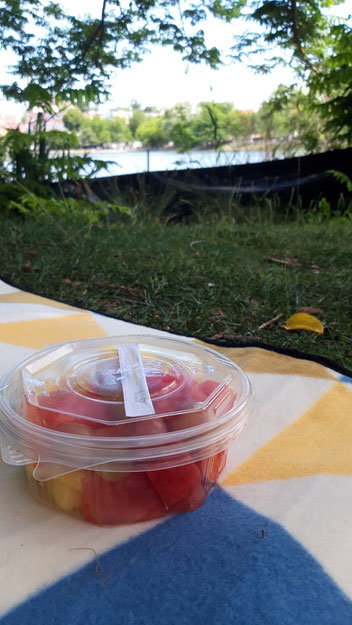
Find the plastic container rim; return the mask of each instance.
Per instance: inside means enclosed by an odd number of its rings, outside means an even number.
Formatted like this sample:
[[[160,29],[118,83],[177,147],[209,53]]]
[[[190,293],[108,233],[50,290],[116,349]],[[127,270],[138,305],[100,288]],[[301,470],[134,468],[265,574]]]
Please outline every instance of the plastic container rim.
[[[55,445],[56,449],[65,455],[76,450],[96,452],[97,456],[120,451],[130,451],[136,460],[135,452],[144,452],[143,458],[161,458],[167,455],[173,456],[187,451],[205,448],[223,439],[236,438],[236,430],[242,431],[242,426],[253,407],[254,396],[249,379],[242,369],[227,357],[205,346],[182,339],[171,337],[160,337],[144,333],[132,336],[137,339],[146,338],[179,343],[195,347],[201,351],[205,350],[223,362],[239,375],[242,385],[242,392],[233,408],[214,420],[185,429],[162,433],[143,436],[117,437],[102,437],[74,434],[47,429],[35,424],[31,423],[17,413],[11,406],[7,398],[6,391],[16,384],[15,376],[25,366],[39,356],[37,352],[15,366],[3,376],[0,383],[0,434],[4,434],[16,444],[35,450],[38,446],[48,451]],[[101,341],[105,339],[99,338],[65,342],[46,346],[40,353],[49,352],[55,348],[70,343],[85,343],[89,341]],[[105,338],[109,340],[127,339],[126,335]],[[144,419],[151,419],[150,415]],[[161,414],[156,418],[162,418]]]

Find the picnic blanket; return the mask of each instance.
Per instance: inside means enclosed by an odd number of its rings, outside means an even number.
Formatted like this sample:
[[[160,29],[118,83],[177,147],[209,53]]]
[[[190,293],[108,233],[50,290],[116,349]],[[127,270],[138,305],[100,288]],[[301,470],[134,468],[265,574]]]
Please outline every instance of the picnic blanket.
[[[102,528],[67,516],[34,501],[28,491],[23,469],[2,463],[0,469],[0,625],[108,625],[116,623],[126,625],[243,625],[351,625],[352,616],[352,378],[333,363],[322,364],[297,353],[295,357],[265,348],[212,346],[236,362],[249,376],[258,401],[259,411],[254,424],[231,448],[229,462],[221,479],[202,507],[195,511],[130,526]],[[99,336],[144,333],[146,328],[79,309],[26,292],[0,281],[0,374],[48,343]]]

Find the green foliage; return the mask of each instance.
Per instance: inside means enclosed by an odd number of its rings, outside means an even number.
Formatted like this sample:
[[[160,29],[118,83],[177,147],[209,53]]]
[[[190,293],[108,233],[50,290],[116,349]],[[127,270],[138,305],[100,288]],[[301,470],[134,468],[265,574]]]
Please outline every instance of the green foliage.
[[[133,138],[142,142],[144,146],[158,147],[172,143],[182,152],[186,152],[196,145],[211,145],[217,147],[230,140],[247,141],[257,128],[257,115],[251,111],[243,112],[234,109],[232,103],[224,103],[206,102],[200,104],[196,113],[192,114],[191,106],[188,102],[176,104],[162,115],[158,115],[156,107],[148,107],[143,110],[135,102],[128,126],[122,117],[116,117],[109,119],[103,119],[96,115],[92,118],[82,112],[77,108],[70,108],[65,114],[63,118],[66,128],[75,132],[80,146],[85,148],[100,146],[116,142],[130,142]]]
[[[352,200],[347,198],[344,194],[341,194],[338,202],[337,202],[335,207],[324,197],[320,200],[317,206],[316,206],[304,216],[304,221],[309,224],[325,224],[329,223],[330,225],[335,222],[338,223],[352,223]]]
[[[336,170],[327,170],[337,181],[341,183],[343,189],[337,201],[333,203],[329,202],[326,197],[322,197],[320,201],[304,216],[304,220],[308,223],[320,223],[333,222],[352,223],[352,179],[344,173]]]
[[[131,117],[129,121],[129,128],[131,132],[133,137],[136,138],[137,136],[137,131],[139,127],[146,119],[146,115],[143,110],[142,111],[139,105],[132,108],[133,112]]]
[[[50,202],[53,195],[52,184],[93,176],[99,171],[107,167],[109,162],[92,158],[87,155],[71,155],[70,150],[78,147],[78,141],[75,133],[65,132],[54,130],[46,131],[42,112],[38,114],[34,122],[30,125],[29,132],[21,132],[17,129],[10,129],[6,135],[0,138],[0,158],[2,162],[2,167],[0,171],[0,210],[6,210],[17,202],[22,202],[21,195],[23,190],[27,192],[32,199],[37,196],[47,198]]]
[[[271,147],[272,154],[275,155],[278,149],[287,156],[293,156],[299,153],[312,153],[335,147],[336,137],[330,137],[324,130],[324,124],[316,102],[310,94],[294,87],[286,87],[281,84],[268,101],[263,103],[258,113],[258,127],[265,140],[266,145]]]
[[[190,130],[194,138],[194,143],[196,144],[213,146],[217,148],[223,144],[232,140],[240,142],[249,141],[251,135],[255,133],[257,128],[255,113],[250,111],[244,112],[234,109],[232,103],[202,102],[199,106],[196,114],[190,118]]]
[[[228,115],[228,123],[230,132],[233,137],[241,139],[243,141],[249,140],[250,136],[258,131],[258,126],[257,122],[258,116],[254,112],[250,111],[240,111],[231,110]]]
[[[218,147],[227,139],[226,124],[226,114],[224,110],[224,105],[212,102],[202,102],[199,106],[198,112],[192,119],[191,128],[194,135],[196,137],[200,144]]]
[[[92,118],[82,112],[76,107],[72,107],[67,111],[63,117],[63,121],[67,129],[75,132],[78,140],[78,145],[85,147],[93,147],[100,146],[114,142],[128,142],[133,138],[130,130],[125,121],[121,118],[116,116],[109,119],[102,119],[98,114]]]
[[[130,129],[125,120],[117,116],[107,120],[112,142],[128,142],[132,140],[132,133]]]
[[[328,173],[332,174],[335,179],[340,182],[343,188],[343,192],[341,193],[339,201],[335,210],[333,211],[330,210],[330,216],[339,217],[344,220],[348,220],[352,221],[352,180],[349,176],[344,173],[340,171],[334,170],[328,170]]]
[[[169,142],[171,142],[178,147],[180,152],[187,152],[198,142],[192,131],[191,125],[192,113],[191,105],[187,102],[182,103],[178,103],[173,107],[166,110],[163,116],[163,128]]]
[[[78,110],[66,111],[65,125],[72,133],[50,135],[45,128],[47,117],[63,109],[70,103],[85,111],[91,103],[97,104],[105,98],[111,73],[116,68],[125,68],[141,59],[148,45],[155,43],[171,46],[180,53],[185,60],[196,63],[205,62],[215,68],[220,62],[219,50],[207,47],[204,32],[197,26],[211,14],[226,21],[239,13],[229,0],[216,0],[215,4],[197,1],[181,15],[178,0],[136,0],[123,4],[116,0],[102,0],[100,18],[94,18],[89,15],[79,18],[62,8],[60,2],[40,0],[2,0],[0,8],[0,49],[12,51],[16,59],[10,70],[14,77],[14,81],[0,86],[5,98],[28,104],[29,109],[37,108],[39,112],[34,127],[26,133],[10,132],[0,146],[0,158],[11,160],[7,173],[11,180],[25,180],[34,186],[52,181],[78,176],[83,164],[86,172],[91,165],[91,173],[99,168],[98,162],[84,157],[84,161],[70,155],[70,150],[78,145],[77,138],[84,147],[101,146],[112,142],[127,141],[136,136],[139,127],[145,122],[146,126],[138,132],[151,145],[161,145],[164,141],[161,121],[148,121],[136,105],[129,127],[120,120],[103,120],[96,116],[90,121]],[[190,27],[186,33],[187,23]]]
[[[329,34],[329,48],[326,55],[322,58],[318,72],[312,73],[309,77],[309,85],[311,90],[321,96],[320,108],[325,121],[326,131],[336,134],[348,143],[352,141],[352,56],[352,29],[350,23],[337,23],[332,25]]]
[[[352,194],[352,179],[347,175],[342,172],[335,170],[328,170],[328,173],[330,173],[334,176],[337,181],[346,186],[348,192]]]
[[[76,107],[70,107],[64,115],[63,120],[65,126],[69,131],[73,131],[77,133],[80,131],[84,120],[84,116],[81,110]]]
[[[8,181],[21,181],[30,186],[36,187],[57,181],[63,181],[69,179],[77,179],[83,175],[87,176],[96,174],[99,170],[106,167],[106,162],[91,158],[87,156],[70,156],[70,150],[78,146],[76,134],[54,130],[45,131],[41,123],[42,119],[39,115],[31,133],[21,132],[17,129],[9,130],[5,136],[0,138],[0,149],[4,160],[8,157],[7,167],[3,166]]]
[[[260,25],[260,29],[249,31],[235,37],[234,52],[242,59],[249,54],[254,57],[259,53],[264,53],[267,57],[264,65],[253,65],[257,70],[267,72],[278,64],[291,64],[300,74],[310,70],[321,62],[327,52],[327,46],[330,42],[330,34],[334,19],[326,14],[325,9],[334,5],[342,4],[343,0],[259,0],[247,0],[241,12],[247,16],[249,23]],[[280,49],[284,51],[284,55],[280,55]]]
[[[137,140],[139,140],[145,145],[152,147],[159,147],[164,145],[168,142],[163,128],[163,117],[150,117],[141,123],[138,127],[136,131],[136,136]]]
[[[180,152],[183,153],[187,152],[198,142],[192,130],[190,122],[177,121],[172,127],[170,131],[170,139],[173,144],[178,147]]]
[[[241,60],[250,56],[253,60],[252,65],[257,71],[266,73],[279,64],[289,65],[296,71],[298,79],[305,85],[307,94],[311,101],[312,107],[323,122],[323,131],[337,137],[340,145],[348,145],[352,139],[352,32],[351,15],[345,19],[334,17],[332,10],[335,5],[344,4],[344,0],[259,0],[248,0],[242,12],[250,23],[261,26],[236,37],[233,52],[233,58]],[[259,53],[264,54],[266,58],[265,62],[255,63],[256,57]],[[314,139],[312,134],[308,143]]]
[[[71,223],[97,224],[102,221],[106,221],[113,215],[119,214],[131,215],[131,211],[126,206],[104,202],[91,203],[86,200],[69,197],[60,197],[54,194],[50,197],[42,197],[19,185],[20,194],[17,200],[10,201],[7,207],[7,212],[15,211],[24,216],[39,220],[44,217],[48,217],[52,219],[58,218],[62,222],[68,221]]]
[[[41,106],[50,113],[56,105],[69,101],[80,106],[93,101],[98,103],[106,94],[108,80],[112,71],[117,68],[123,69],[140,60],[149,45],[156,43],[171,47],[180,53],[184,60],[195,63],[206,62],[213,68],[220,64],[220,52],[216,47],[207,48],[204,31],[199,26],[211,15],[227,22],[239,15],[239,5],[228,0],[196,1],[180,11],[178,0],[132,0],[128,3],[121,3],[116,0],[102,0],[100,18],[94,18],[88,14],[81,18],[64,11],[59,2],[39,0],[3,0],[0,12],[0,44],[3,49],[12,49],[18,57],[12,71],[20,79],[2,88],[6,97],[29,103],[31,108]]]
[[[0,144],[0,158],[10,157],[9,175],[14,179],[41,183],[77,175],[82,162],[70,156],[70,150],[78,145],[88,148],[138,138],[149,146],[159,146],[172,141],[183,152],[198,144],[218,147],[231,139],[244,142],[254,133],[261,132],[268,144],[285,145],[286,152],[294,154],[297,150],[316,151],[322,148],[349,145],[352,140],[352,35],[351,20],[334,18],[331,9],[343,0],[198,0],[181,6],[178,0],[133,0],[125,4],[116,0],[101,0],[101,15],[95,18],[88,14],[79,18],[62,8],[60,2],[41,0],[2,0],[0,10],[0,48],[14,53],[15,60],[11,69],[14,79],[0,88],[6,98],[21,102],[39,111],[35,124],[21,138],[15,130]],[[285,92],[280,91],[263,107],[259,118],[250,113],[242,114],[227,104],[204,102],[192,118],[180,110],[162,119],[151,110],[142,111],[138,103],[133,102],[133,113],[128,125],[122,119],[103,120],[96,116],[91,119],[82,113],[106,98],[112,72],[140,61],[149,46],[155,43],[173,48],[188,62],[209,64],[213,69],[222,63],[220,49],[208,46],[202,26],[210,15],[227,23],[244,16],[253,29],[235,37],[232,55],[236,61],[251,57],[256,71],[268,72],[278,64],[290,65],[296,72],[301,89],[294,85]],[[74,134],[48,135],[45,126],[47,117],[67,107],[68,102],[78,108],[66,110],[65,127]],[[90,165],[92,173],[100,166],[85,159],[85,172]],[[255,63],[258,53],[266,53],[266,62]]]

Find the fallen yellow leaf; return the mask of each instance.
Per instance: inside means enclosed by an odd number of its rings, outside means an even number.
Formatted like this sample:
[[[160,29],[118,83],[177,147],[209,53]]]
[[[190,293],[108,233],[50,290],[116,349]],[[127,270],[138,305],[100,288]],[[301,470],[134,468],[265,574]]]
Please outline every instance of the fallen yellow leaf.
[[[310,314],[306,313],[295,313],[287,320],[285,325],[281,326],[283,328],[287,330],[307,330],[315,332],[322,335],[324,331],[324,327],[320,320]]]

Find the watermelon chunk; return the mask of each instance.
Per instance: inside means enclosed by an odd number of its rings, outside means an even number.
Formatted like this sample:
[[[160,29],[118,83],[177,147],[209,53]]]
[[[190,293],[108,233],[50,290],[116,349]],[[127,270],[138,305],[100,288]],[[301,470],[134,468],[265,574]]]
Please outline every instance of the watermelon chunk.
[[[168,418],[167,422],[169,431],[186,429],[200,425],[205,422],[215,419],[219,415],[223,414],[229,410],[232,406],[236,397],[232,390],[227,387],[220,390],[208,407],[203,410],[196,410],[173,416]],[[185,410],[198,402],[203,402],[215,391],[219,384],[212,380],[206,380],[200,383],[193,382],[185,386],[183,393],[183,397],[179,396],[176,404],[172,404],[170,397],[169,404],[169,411],[176,410]]]
[[[82,481],[83,493],[83,515],[86,520],[99,525],[114,525],[136,523],[164,516],[165,510],[159,497],[145,473],[126,473],[126,477],[121,480],[121,473],[116,480],[111,479],[111,473],[109,479],[104,479],[94,471],[86,471],[86,475]]]
[[[26,401],[26,416],[29,421],[46,428],[59,431],[63,431],[74,434],[89,435],[92,429],[99,427],[99,419],[109,420],[116,417],[114,413],[114,406],[107,404],[98,404],[76,394],[70,391],[61,391],[45,395],[38,396],[38,406]],[[84,416],[93,419],[98,419],[98,421],[87,421]]]
[[[182,466],[148,472],[147,475],[163,503],[166,509],[170,512],[180,511],[180,504],[182,510],[193,509],[193,506],[197,507],[203,500],[205,496],[204,492],[202,475],[199,468],[195,462]]]
[[[226,464],[227,458],[227,450],[223,451],[206,459],[201,460],[197,464],[205,480],[210,482],[215,483],[224,468]]]

